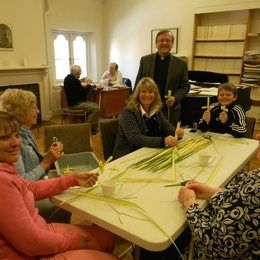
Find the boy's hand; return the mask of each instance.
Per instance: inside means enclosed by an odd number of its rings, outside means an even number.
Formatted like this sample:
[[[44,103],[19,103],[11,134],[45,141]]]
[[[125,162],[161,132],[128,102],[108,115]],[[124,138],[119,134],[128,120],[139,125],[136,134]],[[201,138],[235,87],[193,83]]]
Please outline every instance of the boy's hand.
[[[225,124],[227,122],[228,118],[228,114],[224,111],[220,113],[219,118],[222,124]]]
[[[206,110],[203,114],[202,120],[203,119],[208,125],[209,123],[211,118],[211,114],[209,110]]]

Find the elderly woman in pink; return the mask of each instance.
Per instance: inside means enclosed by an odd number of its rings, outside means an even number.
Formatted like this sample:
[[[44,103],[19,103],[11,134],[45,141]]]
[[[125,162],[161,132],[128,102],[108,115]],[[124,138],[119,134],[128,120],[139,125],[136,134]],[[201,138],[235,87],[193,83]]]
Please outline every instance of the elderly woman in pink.
[[[0,223],[0,257],[6,259],[82,259],[105,260],[113,260],[118,258],[111,254],[113,247],[113,235],[109,232],[97,226],[79,226],[68,224],[53,223],[49,224],[38,214],[38,210],[34,205],[34,200],[46,198],[55,195],[72,186],[78,185],[86,187],[91,187],[97,182],[98,174],[83,173],[73,174],[49,180],[29,181],[20,177],[13,164],[18,160],[21,144],[21,140],[19,135],[20,127],[19,121],[14,117],[5,112],[0,111],[0,206],[1,210]]]

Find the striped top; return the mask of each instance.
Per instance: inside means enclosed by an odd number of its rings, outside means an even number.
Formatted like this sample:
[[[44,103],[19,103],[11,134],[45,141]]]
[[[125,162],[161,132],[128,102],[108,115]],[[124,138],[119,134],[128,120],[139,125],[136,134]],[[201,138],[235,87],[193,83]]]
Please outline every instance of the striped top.
[[[219,117],[221,112],[223,112],[219,103],[214,103],[212,109],[210,110],[211,114],[211,118],[209,124],[208,124],[201,118],[198,125],[198,129],[199,129],[204,132],[209,131],[220,133],[227,133],[237,138],[242,137],[244,136],[247,130],[247,128],[245,118],[245,114],[241,106],[237,104],[233,103],[225,108],[229,109],[228,110],[227,115],[228,113],[228,118],[227,122],[223,124],[220,120]]]

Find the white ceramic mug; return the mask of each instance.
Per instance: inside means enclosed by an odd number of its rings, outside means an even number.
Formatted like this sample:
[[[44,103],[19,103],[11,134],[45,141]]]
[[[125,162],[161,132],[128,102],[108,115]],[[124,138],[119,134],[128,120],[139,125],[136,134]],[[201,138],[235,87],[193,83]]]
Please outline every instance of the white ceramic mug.
[[[115,195],[116,189],[116,187],[120,184],[118,183],[114,180],[109,179],[111,180],[106,180],[102,182],[101,181],[101,185],[102,191],[104,196],[111,197]]]
[[[210,157],[211,158],[213,157],[207,153],[200,153],[199,155],[198,153],[199,159],[199,163],[201,166],[205,166],[209,164]]]

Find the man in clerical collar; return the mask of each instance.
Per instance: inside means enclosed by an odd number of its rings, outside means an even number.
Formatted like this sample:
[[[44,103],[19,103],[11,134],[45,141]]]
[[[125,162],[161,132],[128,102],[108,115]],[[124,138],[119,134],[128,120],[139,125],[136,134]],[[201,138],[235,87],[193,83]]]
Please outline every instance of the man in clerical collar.
[[[189,92],[190,86],[188,81],[187,66],[186,62],[174,56],[170,53],[174,45],[174,37],[170,30],[162,30],[157,33],[156,38],[156,43],[157,53],[150,54],[142,57],[140,63],[135,85],[136,86],[140,79],[144,77],[150,77],[154,79],[159,89],[162,101],[164,102],[163,110],[162,110],[164,114],[175,127],[180,119],[181,101],[187,94]],[[170,97],[169,97],[168,93],[171,93]]]

